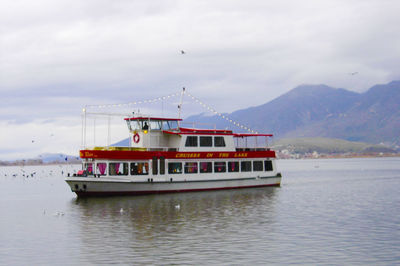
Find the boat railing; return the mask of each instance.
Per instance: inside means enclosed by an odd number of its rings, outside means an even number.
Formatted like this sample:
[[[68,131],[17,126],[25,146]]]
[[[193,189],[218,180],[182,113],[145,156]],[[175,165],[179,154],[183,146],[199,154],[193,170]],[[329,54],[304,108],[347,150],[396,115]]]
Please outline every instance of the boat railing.
[[[93,147],[87,147],[84,149],[89,150],[93,150],[112,151],[170,151],[175,152],[179,149],[175,148],[165,147],[155,147],[151,148],[139,147],[127,147],[109,146],[97,146]]]
[[[236,148],[236,150],[237,152],[242,151],[269,151],[270,149],[271,148],[267,148],[263,147],[264,148]]]

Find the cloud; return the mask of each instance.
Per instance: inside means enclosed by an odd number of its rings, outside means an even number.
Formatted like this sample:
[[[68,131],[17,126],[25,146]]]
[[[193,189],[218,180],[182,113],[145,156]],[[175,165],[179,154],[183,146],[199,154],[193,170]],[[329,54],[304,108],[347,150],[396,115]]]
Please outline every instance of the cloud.
[[[229,1],[150,1],[58,1],[40,0],[36,1],[16,0],[0,2],[0,90],[2,101],[0,117],[10,134],[18,128],[9,127],[14,123],[31,123],[51,119],[58,120],[62,117],[79,117],[82,107],[87,104],[117,103],[157,97],[180,91],[183,86],[194,95],[222,112],[231,112],[238,109],[262,104],[273,99],[300,84],[323,84],[359,91],[365,90],[375,84],[399,79],[400,36],[397,32],[400,21],[397,11],[400,7],[398,1],[380,1],[376,0],[358,1]],[[183,110],[197,112],[192,106]],[[356,71],[360,74],[353,76],[347,74]],[[187,52],[183,55],[179,53],[181,49]],[[199,107],[198,113],[205,111]]]

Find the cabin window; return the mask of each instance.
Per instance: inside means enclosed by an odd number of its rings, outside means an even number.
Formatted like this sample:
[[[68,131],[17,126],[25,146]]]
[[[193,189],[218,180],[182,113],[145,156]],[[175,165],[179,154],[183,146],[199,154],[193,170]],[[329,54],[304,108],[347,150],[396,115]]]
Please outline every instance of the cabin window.
[[[241,164],[241,172],[250,172],[251,170],[251,161],[242,161]]]
[[[212,172],[212,163],[210,162],[200,162],[200,173],[208,173]]]
[[[226,172],[226,162],[214,162],[214,171],[215,173]]]
[[[188,147],[197,147],[198,145],[198,137],[196,136],[187,136],[185,146]]]
[[[188,162],[186,163],[185,164],[184,169],[185,173],[190,174],[194,173],[198,173],[198,163],[196,162]]]
[[[212,147],[212,137],[210,136],[200,136],[200,147]]]
[[[160,159],[160,175],[164,175],[165,173],[165,157],[161,156]]]
[[[157,175],[158,173],[158,161],[156,156],[155,155],[152,159],[152,173],[153,175]]]
[[[168,124],[170,129],[174,129],[178,128],[178,122],[176,121],[168,121]]]
[[[86,163],[84,167],[85,170],[87,175],[93,175],[93,164],[91,163]]]
[[[225,144],[224,137],[217,136],[219,137],[214,137],[214,146],[217,147],[223,147],[227,146]]]
[[[263,162],[261,161],[253,161],[253,171],[263,171]]]
[[[97,163],[97,173],[99,173],[101,175],[106,175],[107,165],[107,163]]]
[[[118,162],[114,163],[109,163],[109,174],[110,176],[119,175],[128,175],[128,163],[121,163]]]
[[[149,173],[149,163],[147,162],[134,162],[132,163],[131,164],[131,175],[148,175]]]
[[[272,162],[271,160],[266,160],[264,161],[265,171],[273,171],[273,167]]]
[[[161,130],[162,126],[162,122],[160,121],[150,121],[150,129],[153,130]]]
[[[140,121],[141,125],[141,129],[146,130],[150,129],[149,128],[148,122],[146,121]]]
[[[239,162],[238,162],[232,161],[234,162],[228,162],[228,172],[239,172]]]
[[[140,125],[138,121],[133,121],[127,120],[127,122],[129,130],[134,131],[135,131],[140,129]]]
[[[168,122],[169,121],[162,121],[162,129],[165,130],[169,130],[170,128]]]
[[[182,163],[178,162],[172,162],[168,163],[168,173],[171,174],[181,174],[182,172]]]

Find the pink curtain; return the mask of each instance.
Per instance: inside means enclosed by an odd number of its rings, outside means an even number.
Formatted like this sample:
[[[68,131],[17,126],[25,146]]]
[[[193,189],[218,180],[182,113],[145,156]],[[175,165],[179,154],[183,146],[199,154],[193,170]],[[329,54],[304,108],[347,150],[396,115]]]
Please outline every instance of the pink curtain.
[[[106,163],[98,163],[97,165],[101,175],[104,175],[105,173],[106,167]]]
[[[201,167],[203,171],[203,172],[207,172],[208,168],[207,170],[207,162],[201,162]]]
[[[120,163],[115,163],[115,168],[116,174],[119,174],[119,169]]]

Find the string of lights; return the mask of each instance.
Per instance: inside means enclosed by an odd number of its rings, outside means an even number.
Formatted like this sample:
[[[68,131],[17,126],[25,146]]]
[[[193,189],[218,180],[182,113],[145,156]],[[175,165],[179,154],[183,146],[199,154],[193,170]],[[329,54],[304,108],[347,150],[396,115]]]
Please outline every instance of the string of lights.
[[[142,104],[153,103],[161,101],[168,99],[172,97],[180,96],[185,94],[187,95],[194,101],[207,110],[211,112],[232,124],[240,128],[252,133],[257,134],[257,132],[248,127],[237,122],[233,120],[227,116],[221,113],[216,111],[216,110],[191,94],[185,90],[181,92],[175,93],[168,95],[151,99],[144,100],[132,102],[115,104],[92,105],[86,105],[84,111],[85,113],[86,109],[93,108],[99,108],[122,107],[135,105]]]
[[[202,107],[224,119],[229,122],[238,127],[246,130],[252,133],[256,134],[259,133],[255,131],[250,128],[239,123],[233,120],[227,116],[223,114],[218,112],[213,108],[208,105],[192,95],[186,91],[182,92],[186,94],[190,97],[197,103],[201,105]]]
[[[176,93],[165,96],[155,98],[146,100],[132,102],[115,104],[94,105],[87,105],[84,107],[89,108],[101,108],[120,107],[129,106],[133,105],[142,104],[153,103],[161,101],[174,97],[181,95],[181,92],[177,93]]]

